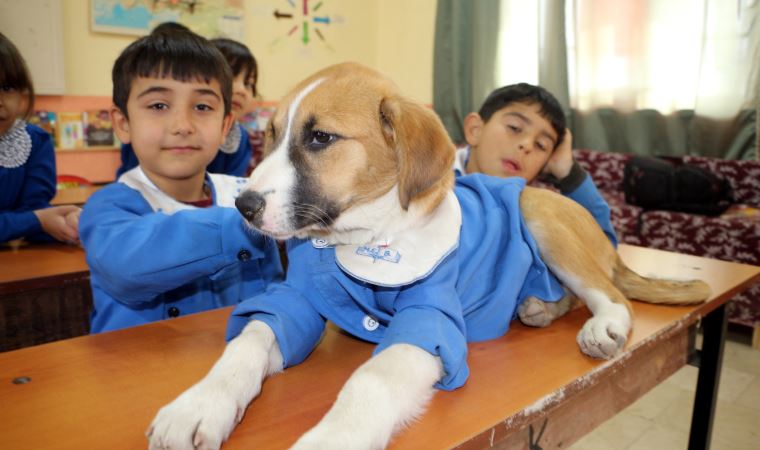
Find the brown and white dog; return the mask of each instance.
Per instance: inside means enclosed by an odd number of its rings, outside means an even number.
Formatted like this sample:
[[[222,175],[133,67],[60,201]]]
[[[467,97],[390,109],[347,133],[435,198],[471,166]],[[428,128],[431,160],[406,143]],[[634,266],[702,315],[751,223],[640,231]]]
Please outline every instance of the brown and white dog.
[[[366,244],[416,228],[440,206],[452,188],[454,147],[435,113],[398,95],[394,84],[370,69],[354,64],[344,64],[328,68],[306,79],[284,98],[271,122],[267,137],[268,156],[250,177],[238,206],[246,220],[261,232],[278,239],[320,237],[334,244]],[[594,313],[576,337],[582,351],[593,357],[610,358],[623,347],[631,328],[631,310],[627,297],[655,303],[684,304],[700,302],[709,298],[709,287],[700,281],[682,282],[643,278],[627,268],[589,213],[575,203],[549,191],[526,187],[520,198],[520,208],[544,260],[554,274]],[[354,372],[324,419],[297,442],[295,448],[333,449],[385,448],[393,434],[422,412],[444,370],[440,358],[410,344],[394,344],[377,354]],[[254,319],[234,338],[206,377],[159,411],[148,432],[151,448],[218,448],[240,420],[248,404],[258,394],[264,377],[282,369],[283,357],[271,328]]]

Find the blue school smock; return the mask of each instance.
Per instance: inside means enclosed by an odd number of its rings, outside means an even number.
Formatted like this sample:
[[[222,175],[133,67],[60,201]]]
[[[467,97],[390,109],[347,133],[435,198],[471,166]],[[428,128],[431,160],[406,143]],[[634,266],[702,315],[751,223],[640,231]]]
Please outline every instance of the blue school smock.
[[[207,172],[212,173],[224,174],[234,176],[246,176],[252,155],[252,151],[246,129],[241,125],[236,123],[230,131],[224,143],[215,157],[207,167]],[[122,165],[117,169],[116,178],[130,170],[138,166],[139,162],[132,148],[131,144],[122,144],[121,149],[121,161]]]
[[[207,179],[215,206],[201,209],[185,205],[186,209],[168,211],[152,207],[147,194],[122,182],[114,183],[96,192],[86,203],[80,218],[79,232],[90,268],[94,307],[91,317],[91,333],[99,333],[236,304],[242,300],[263,292],[268,284],[283,277],[277,243],[246,227],[238,211],[231,206],[245,179],[221,175],[209,175]],[[137,168],[126,174],[120,180],[141,169]],[[227,187],[220,193],[222,184]]]
[[[433,272],[421,280],[400,287],[381,287],[358,279],[343,271],[336,261],[335,248],[317,248],[311,240],[293,240],[289,242],[289,268],[286,282],[270,286],[265,293],[242,303],[235,308],[228,323],[227,340],[234,338],[250,320],[260,320],[270,326],[274,332],[286,366],[298,364],[306,358],[320,339],[327,319],[358,338],[377,343],[375,354],[396,343],[408,343],[419,347],[442,359],[445,375],[435,386],[448,391],[462,386],[469,374],[466,358],[468,341],[479,341],[496,338],[506,333],[520,303],[530,295],[549,301],[558,301],[564,294],[562,286],[540,259],[537,247],[519,211],[519,196],[526,182],[520,178],[504,179],[476,174],[457,178],[454,192],[461,207],[462,221],[458,247],[443,258]]]
[[[56,190],[56,172],[54,146],[50,135],[39,127],[18,120],[0,140],[0,204],[0,243],[23,237],[33,240],[49,240],[53,239],[43,232],[41,225],[33,211],[39,209],[50,207],[50,200],[54,197]]]

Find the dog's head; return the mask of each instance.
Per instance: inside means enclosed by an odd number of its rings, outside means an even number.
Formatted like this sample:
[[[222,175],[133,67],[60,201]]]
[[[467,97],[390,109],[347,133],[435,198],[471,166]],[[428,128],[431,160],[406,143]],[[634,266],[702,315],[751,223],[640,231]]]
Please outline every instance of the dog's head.
[[[265,148],[266,157],[253,173],[235,204],[250,224],[265,234],[278,238],[322,236],[375,226],[381,215],[410,211],[432,211],[452,186],[454,147],[440,121],[432,111],[401,96],[393,82],[370,69],[351,62],[330,67],[313,75],[301,83],[283,99],[268,126]]]

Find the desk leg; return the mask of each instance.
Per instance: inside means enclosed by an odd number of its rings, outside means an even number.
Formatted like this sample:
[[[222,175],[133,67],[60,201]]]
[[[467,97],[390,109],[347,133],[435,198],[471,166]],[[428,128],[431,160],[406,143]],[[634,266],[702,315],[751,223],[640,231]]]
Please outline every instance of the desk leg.
[[[709,449],[710,445],[715,408],[719,386],[723,352],[727,325],[727,318],[724,304],[706,316],[703,320],[703,343],[701,353],[695,399],[694,403],[689,443],[689,449]]]

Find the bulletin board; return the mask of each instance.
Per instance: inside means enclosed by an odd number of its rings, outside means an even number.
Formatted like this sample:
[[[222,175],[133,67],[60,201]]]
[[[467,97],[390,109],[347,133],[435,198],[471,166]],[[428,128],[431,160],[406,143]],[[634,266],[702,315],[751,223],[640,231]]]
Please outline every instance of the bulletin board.
[[[35,90],[37,94],[62,95],[65,91],[63,40],[61,6],[61,0],[0,0],[0,29],[17,47],[26,61],[32,76]]]

